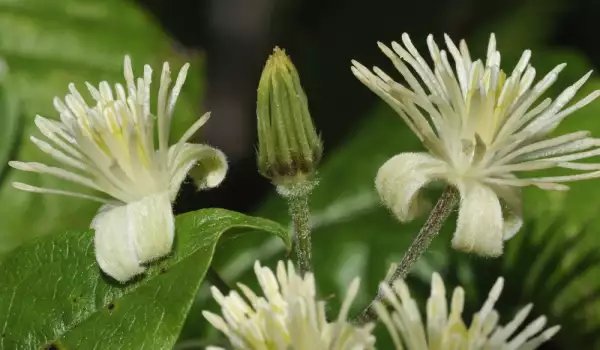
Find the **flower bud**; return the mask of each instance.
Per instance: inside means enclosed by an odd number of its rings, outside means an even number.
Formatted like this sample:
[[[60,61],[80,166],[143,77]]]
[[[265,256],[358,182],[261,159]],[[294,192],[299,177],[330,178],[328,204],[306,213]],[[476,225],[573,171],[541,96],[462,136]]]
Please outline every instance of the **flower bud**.
[[[262,175],[272,180],[276,185],[286,187],[311,181],[322,155],[322,142],[315,129],[309,112],[307,98],[301,86],[298,74],[294,66],[284,51],[276,47],[267,61],[259,83],[257,101],[258,147],[257,161],[259,170]]]

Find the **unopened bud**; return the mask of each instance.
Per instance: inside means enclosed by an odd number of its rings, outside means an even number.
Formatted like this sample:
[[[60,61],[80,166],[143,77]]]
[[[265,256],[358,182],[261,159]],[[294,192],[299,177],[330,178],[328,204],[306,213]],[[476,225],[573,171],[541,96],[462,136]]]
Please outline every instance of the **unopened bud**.
[[[315,129],[309,112],[307,98],[300,84],[298,73],[289,58],[284,51],[276,47],[267,61],[259,83],[257,100],[258,148],[257,161],[259,170],[262,175],[272,180],[276,185],[286,187],[311,181],[322,155],[322,143]]]

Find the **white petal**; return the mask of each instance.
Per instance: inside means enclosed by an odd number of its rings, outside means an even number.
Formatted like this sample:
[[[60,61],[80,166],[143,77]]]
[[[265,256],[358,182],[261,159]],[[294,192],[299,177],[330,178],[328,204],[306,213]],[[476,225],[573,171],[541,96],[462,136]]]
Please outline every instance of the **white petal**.
[[[452,246],[456,249],[469,252],[473,252],[485,256],[498,256],[502,254],[503,246],[503,219],[501,207],[498,197],[494,191],[489,187],[476,182],[467,182],[459,184],[459,188],[461,196],[461,200],[456,230],[452,242]]]
[[[142,273],[146,269],[139,262],[133,241],[127,233],[128,221],[126,205],[113,207],[108,205],[102,207],[90,225],[95,231],[95,235],[94,239],[96,259],[103,272],[120,282],[124,283],[137,275]]]
[[[505,241],[513,237],[519,231],[523,224],[523,215],[522,192],[520,188],[511,186],[505,186],[493,184],[488,184],[501,200],[504,220],[503,227],[503,237]]]
[[[445,172],[446,166],[444,162],[426,153],[402,153],[388,160],[378,171],[375,181],[376,188],[384,204],[403,222],[413,220],[420,212],[418,194],[421,188],[433,180],[442,177]]]
[[[137,253],[138,258],[141,263],[150,262],[166,255],[170,252],[173,244],[175,228],[174,225],[174,217],[168,192],[158,194],[146,197],[139,201],[127,205],[128,213],[128,234],[132,235]]]
[[[102,270],[110,276],[121,282],[125,282],[144,271],[146,269],[140,264],[154,260],[167,254],[171,251],[174,235],[174,219],[168,193],[161,194],[145,197],[139,201],[119,206],[103,206],[92,222],[91,226],[95,231],[95,238],[96,258]]]
[[[218,186],[225,178],[228,168],[226,157],[222,151],[203,144],[196,144],[186,143],[179,147],[176,144],[169,149],[169,160],[171,176],[170,188],[171,199],[175,198],[181,184],[190,170],[197,186],[200,189],[212,188]]]

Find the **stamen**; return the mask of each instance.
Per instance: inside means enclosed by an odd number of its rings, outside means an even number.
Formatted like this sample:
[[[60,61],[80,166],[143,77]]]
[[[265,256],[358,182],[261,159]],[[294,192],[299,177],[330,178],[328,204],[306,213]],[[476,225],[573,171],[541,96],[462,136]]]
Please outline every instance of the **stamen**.
[[[562,120],[569,115],[574,112],[590,103],[594,100],[599,96],[600,96],[600,90],[595,90],[595,91],[591,93],[573,105],[568,108],[557,114],[556,118],[560,120]]]
[[[159,144],[159,148],[162,153],[166,153],[169,134],[168,136],[169,130],[168,124],[170,119],[167,115],[167,95],[171,80],[170,75],[171,75],[169,65],[166,61],[163,65],[160,82],[157,104],[158,135]]]
[[[174,107],[186,78],[190,65],[187,63],[182,66],[179,72],[178,76],[171,92],[169,99],[167,111],[167,115],[170,117],[173,113]]]
[[[499,174],[523,171],[532,171],[537,170],[548,169],[557,166],[558,163],[556,162],[541,160],[536,160],[527,162],[512,164],[500,166],[492,166],[484,169],[482,174],[488,175],[495,174]]]
[[[124,65],[124,76],[126,81],[127,87],[129,91],[129,95],[136,95],[135,80],[132,68],[131,60],[128,54],[125,56]]]
[[[83,194],[75,192],[46,188],[33,186],[18,182],[13,182],[12,184],[14,188],[25,191],[29,192],[49,194],[54,194],[67,196],[79,198],[86,199],[99,202],[105,204],[109,204],[113,202],[100,197]]]
[[[405,79],[411,88],[416,94],[427,97],[428,94],[425,92],[421,85],[413,74],[404,63],[392,50],[382,43],[378,41],[378,46],[387,57],[391,60],[395,67],[401,74]],[[356,61],[352,60],[352,64],[357,67],[362,67],[368,71],[366,68]]]
[[[534,181],[537,183],[552,182],[552,183],[577,181],[587,179],[591,179],[600,177],[600,171],[590,172],[581,174],[561,176],[548,177],[530,178],[527,180]]]
[[[528,339],[538,333],[543,329],[546,324],[547,320],[545,316],[539,316],[535,321],[531,323],[521,332],[513,339],[507,344],[507,348],[512,349],[516,349],[524,343]]]
[[[562,191],[570,189],[568,186],[556,183],[552,183],[536,182],[529,178],[523,179],[512,179],[500,178],[488,177],[483,179],[483,182],[488,183],[500,185],[520,187],[524,187],[528,186],[533,185],[545,190],[558,190]]]
[[[110,86],[107,81],[101,81],[99,85],[99,92],[101,97],[101,101],[105,103],[109,102],[114,100],[111,87]]]
[[[69,153],[72,156],[79,159],[82,158],[82,154],[71,145],[76,145],[76,142],[74,138],[63,130],[58,123],[37,115],[34,120],[35,124],[42,133],[46,137],[59,146],[65,151]]]
[[[63,169],[55,167],[51,167],[41,163],[29,162],[30,163],[15,161],[11,161],[7,164],[12,167],[19,170],[31,172],[44,173],[66,180],[77,183],[84,186],[97,190],[101,190],[93,181],[88,178]]]
[[[437,82],[432,72],[412,44],[407,35],[403,35],[402,38],[403,42],[412,53],[407,52],[403,47],[396,42],[392,42],[392,47],[394,51],[412,67],[422,80],[432,94],[445,98],[446,96],[444,89]]]
[[[554,147],[560,146],[560,150],[576,141],[583,140],[589,136],[591,132],[585,131],[580,131],[541,141],[519,148],[512,152],[506,155],[502,154],[503,152],[497,155],[495,163],[497,165],[502,165],[507,163],[520,156],[520,159],[529,160],[539,158],[541,157],[534,156],[542,153],[545,154]]]
[[[48,143],[44,141],[38,139],[31,135],[30,139],[40,150],[47,154],[48,154],[57,160],[65,163],[68,165],[87,172],[89,169],[86,164],[80,161],[69,156],[53,147]]]
[[[103,102],[103,98],[99,90],[97,89],[89,83],[87,82],[85,82],[87,88],[94,99],[95,100],[99,103]]]
[[[591,164],[589,163],[577,163],[566,162],[562,163],[559,163],[557,166],[561,168],[571,169],[576,170],[582,170],[587,171],[600,170],[600,164],[596,163]]]
[[[490,344],[502,343],[506,342],[513,334],[522,324],[525,320],[529,314],[532,309],[533,305],[530,303],[519,311],[512,321],[505,326],[497,329],[492,335],[489,340]]]

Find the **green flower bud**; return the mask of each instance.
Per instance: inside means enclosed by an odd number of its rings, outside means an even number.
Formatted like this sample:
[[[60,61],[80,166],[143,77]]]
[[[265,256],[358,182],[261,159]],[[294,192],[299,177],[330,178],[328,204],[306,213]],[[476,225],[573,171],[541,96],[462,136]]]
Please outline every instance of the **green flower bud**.
[[[312,182],[317,166],[321,158],[323,149],[321,140],[315,129],[309,112],[307,98],[300,84],[298,73],[289,58],[284,51],[276,47],[267,61],[259,83],[257,100],[258,148],[257,161],[259,170],[262,175],[272,180],[277,186],[290,187],[307,182]]]

